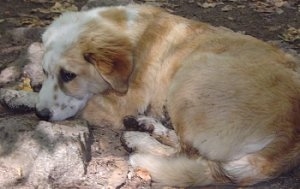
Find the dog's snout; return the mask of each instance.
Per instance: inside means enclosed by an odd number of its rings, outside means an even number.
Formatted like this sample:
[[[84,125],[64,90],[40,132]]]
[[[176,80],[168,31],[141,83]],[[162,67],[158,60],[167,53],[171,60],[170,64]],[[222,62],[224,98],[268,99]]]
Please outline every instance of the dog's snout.
[[[36,110],[36,113],[37,117],[38,117],[43,120],[47,121],[51,118],[52,114],[50,110],[46,108],[44,109],[40,110],[42,111]]]

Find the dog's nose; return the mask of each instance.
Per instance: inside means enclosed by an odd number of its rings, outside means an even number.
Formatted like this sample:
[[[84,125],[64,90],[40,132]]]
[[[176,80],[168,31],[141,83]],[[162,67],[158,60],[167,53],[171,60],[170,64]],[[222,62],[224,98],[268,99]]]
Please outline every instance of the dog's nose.
[[[38,117],[43,120],[47,121],[51,118],[52,114],[49,109],[45,109],[47,108],[43,109],[40,111],[36,110],[36,113],[37,117]]]

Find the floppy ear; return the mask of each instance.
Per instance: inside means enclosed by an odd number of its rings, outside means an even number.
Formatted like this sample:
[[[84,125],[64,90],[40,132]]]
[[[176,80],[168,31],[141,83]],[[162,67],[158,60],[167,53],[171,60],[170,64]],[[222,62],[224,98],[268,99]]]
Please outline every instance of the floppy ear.
[[[107,42],[99,41],[99,44],[94,43],[95,46],[91,47],[84,52],[83,56],[86,61],[94,65],[105,81],[107,81],[115,91],[122,93],[126,93],[128,89],[128,80],[130,76],[133,69],[133,66],[131,48],[129,42],[124,42],[124,40],[117,39]]]

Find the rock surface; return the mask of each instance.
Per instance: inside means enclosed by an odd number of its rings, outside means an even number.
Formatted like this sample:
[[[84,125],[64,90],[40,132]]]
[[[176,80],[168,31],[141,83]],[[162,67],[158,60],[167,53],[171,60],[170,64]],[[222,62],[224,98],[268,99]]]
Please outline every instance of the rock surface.
[[[17,115],[0,118],[0,174],[0,186],[7,188],[12,187],[17,187],[21,188],[26,187],[35,188],[33,187],[47,188],[64,184],[70,184],[77,180],[82,178],[86,172],[87,163],[90,158],[89,147],[89,132],[88,128],[84,122],[79,120],[73,121],[67,121],[60,123],[51,123],[37,120],[33,115]]]
[[[43,53],[44,51],[42,43],[37,42],[33,42],[28,48],[28,57],[29,63],[24,66],[23,70],[23,74],[24,76],[29,78],[30,80],[30,84],[34,91],[39,91],[40,88],[42,84],[42,82],[44,78],[44,74],[42,70],[42,63],[41,65]]]
[[[33,92],[21,91],[20,89],[20,91],[9,89],[0,89],[0,103],[3,106],[8,108],[8,110],[16,112],[27,112],[35,110],[35,106],[37,102],[38,94]]]
[[[34,91],[37,91],[44,77],[41,69],[42,47],[38,41],[44,28],[22,27],[0,32],[0,38],[5,39],[0,48],[0,86],[7,89],[0,89],[0,188],[79,188],[83,189],[112,188],[126,189],[131,188],[158,188],[147,179],[133,171],[127,162],[128,155],[119,142],[120,131],[113,131],[108,125],[87,126],[83,120],[71,120],[63,122],[52,123],[40,121],[32,114],[37,98],[37,93],[13,90],[23,77],[29,78]],[[260,27],[257,31],[257,26],[262,26],[261,22],[267,23],[257,14],[250,14],[254,16],[247,20],[255,21],[249,26],[249,22],[241,26],[242,16],[248,11],[239,12],[250,8],[234,8],[233,12],[228,11],[222,15],[218,7],[210,9],[200,9],[197,5],[198,1],[136,0],[90,0],[82,7],[82,11],[98,6],[124,5],[129,3],[140,2],[160,6],[171,12],[190,18],[203,20],[217,25],[230,24],[226,26],[238,31],[243,31],[249,28],[252,33],[258,31],[255,36],[267,40],[274,39],[266,32],[269,27]],[[300,168],[293,171],[274,180],[246,188],[259,189],[300,188]],[[232,189],[237,187],[229,186],[213,186],[206,189]],[[245,4],[246,1],[228,1],[232,4]],[[284,19],[284,23],[290,24],[294,19]],[[286,10],[283,14],[289,15],[292,10]],[[44,0],[35,0],[36,3],[41,2],[50,3]],[[227,22],[227,13],[230,18]],[[259,21],[259,25],[254,24]]]

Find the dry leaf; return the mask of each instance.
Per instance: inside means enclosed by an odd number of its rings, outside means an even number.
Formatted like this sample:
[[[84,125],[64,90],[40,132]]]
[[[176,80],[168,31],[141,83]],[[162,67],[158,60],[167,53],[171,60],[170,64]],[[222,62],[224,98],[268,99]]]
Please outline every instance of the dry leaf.
[[[282,9],[278,8],[276,10],[277,15],[278,14],[282,14],[284,11]]]
[[[268,30],[271,31],[277,31],[282,28],[281,27],[280,25],[278,26],[274,26],[268,27]]]
[[[254,11],[259,12],[266,13],[270,13],[275,12],[275,7],[270,7],[267,3],[261,2],[259,2],[259,1],[255,3],[255,6]]]
[[[287,42],[293,42],[297,40],[300,40],[300,28],[298,29],[297,29],[293,27],[289,27],[281,36],[280,34],[281,39],[282,39]]]
[[[135,171],[137,176],[146,181],[150,181],[151,179],[151,177],[148,171],[144,169],[140,168],[137,168]]]
[[[143,3],[147,4],[160,7],[163,6],[163,5],[168,3],[168,1],[166,0],[145,0],[145,2]]]
[[[287,4],[287,1],[277,0],[273,0],[274,5],[277,7],[281,7]]]
[[[35,8],[37,9],[32,9],[32,12],[39,12],[44,14],[48,14],[52,12],[48,9],[42,8]]]
[[[231,21],[235,20],[234,19],[233,17],[229,16],[226,18]]]
[[[60,13],[68,11],[78,11],[78,7],[76,7],[73,3],[73,1],[68,1],[66,2],[61,3],[59,2],[55,2],[55,4],[51,7],[49,9],[41,8],[34,9],[31,11],[35,12],[39,12],[44,14],[55,13]]]
[[[271,13],[276,12],[278,14],[282,14],[284,12],[281,8],[281,7],[289,5],[287,1],[277,0],[268,0],[266,1],[257,1],[251,4],[254,8],[255,11],[258,12],[267,13]]]
[[[30,78],[25,77],[25,79],[24,77],[20,86],[17,88],[20,90],[31,92],[33,91],[33,90],[30,84]]]
[[[220,11],[224,11],[225,12],[233,10],[233,6],[231,5],[226,5],[220,9],[222,10]]]
[[[197,5],[203,8],[213,8],[218,4],[214,2],[212,3],[204,2],[206,3],[199,3],[198,1]]]
[[[48,1],[48,3],[52,1],[46,0],[24,0],[27,1],[34,3],[47,3]]]
[[[27,16],[29,17],[24,17],[19,20],[18,22],[20,22],[17,24],[21,25],[25,25],[33,27],[38,26],[45,26],[50,23],[47,22],[42,20],[37,17],[31,16]]]
[[[64,3],[62,4],[58,2],[56,2],[50,9],[51,12],[56,13],[60,13],[68,11],[78,11],[78,6],[77,8],[74,4],[68,3]]]

